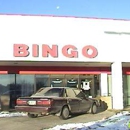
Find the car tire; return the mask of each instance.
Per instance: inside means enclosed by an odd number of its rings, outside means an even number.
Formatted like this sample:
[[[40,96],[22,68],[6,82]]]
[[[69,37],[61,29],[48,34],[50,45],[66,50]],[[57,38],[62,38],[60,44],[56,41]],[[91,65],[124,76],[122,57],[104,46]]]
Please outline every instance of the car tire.
[[[66,106],[64,106],[59,117],[61,117],[59,118],[65,120],[69,118],[70,112],[68,107]]]
[[[34,114],[28,113],[28,117],[33,118],[37,118],[38,116],[38,114]]]
[[[91,108],[91,112],[92,114],[96,114],[97,112],[97,107],[96,103],[93,103],[92,107]]]

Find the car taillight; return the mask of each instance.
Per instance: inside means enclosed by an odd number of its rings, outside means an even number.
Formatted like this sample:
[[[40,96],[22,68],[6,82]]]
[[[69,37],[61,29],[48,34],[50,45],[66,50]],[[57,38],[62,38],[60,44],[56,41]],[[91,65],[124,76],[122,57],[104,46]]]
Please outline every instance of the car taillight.
[[[37,101],[37,105],[51,105],[52,104],[52,100],[48,99],[43,99],[45,100],[39,100]]]
[[[17,99],[16,104],[19,105],[26,105],[28,103],[26,102],[28,101],[24,100]]]

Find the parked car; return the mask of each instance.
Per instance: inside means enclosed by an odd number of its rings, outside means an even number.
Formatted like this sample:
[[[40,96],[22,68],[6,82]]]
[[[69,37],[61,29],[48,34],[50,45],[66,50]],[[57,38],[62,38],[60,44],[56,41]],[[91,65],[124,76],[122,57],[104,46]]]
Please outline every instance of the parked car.
[[[34,118],[39,116],[37,115],[53,114],[58,116],[62,119],[68,119],[71,114],[80,113],[85,113],[89,111],[90,109],[92,114],[96,114],[97,112],[97,108],[99,105],[97,100],[91,98],[87,98],[84,93],[80,90],[76,88],[62,87],[45,87],[47,88],[42,88],[30,97],[22,97],[18,98],[16,104],[15,109],[20,112],[27,112],[29,117]]]

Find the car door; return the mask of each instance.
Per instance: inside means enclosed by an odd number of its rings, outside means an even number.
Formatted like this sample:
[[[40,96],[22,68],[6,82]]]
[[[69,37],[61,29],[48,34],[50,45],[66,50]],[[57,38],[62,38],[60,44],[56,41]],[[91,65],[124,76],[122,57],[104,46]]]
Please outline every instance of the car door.
[[[79,108],[81,112],[88,111],[89,110],[91,106],[91,102],[86,98],[84,93],[80,90],[78,89],[74,89],[75,94],[76,92],[76,97],[80,99],[80,107]]]
[[[73,89],[69,88],[66,89],[66,94],[69,106],[70,106],[70,109],[72,113],[76,113],[79,112],[80,106],[80,99],[76,97],[75,92],[74,93]]]

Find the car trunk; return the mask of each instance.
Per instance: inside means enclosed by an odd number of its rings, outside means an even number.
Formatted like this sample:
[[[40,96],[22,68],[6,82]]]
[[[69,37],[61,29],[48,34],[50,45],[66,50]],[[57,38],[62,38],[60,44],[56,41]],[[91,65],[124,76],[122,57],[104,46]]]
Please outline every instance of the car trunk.
[[[64,104],[65,102],[66,104],[66,99],[61,97],[62,98],[50,96],[51,97],[36,97],[38,96],[34,97],[35,96],[31,97],[22,97],[18,99],[17,100],[16,104],[18,105],[16,106],[24,106],[22,105],[27,106],[40,106],[45,107],[43,106],[47,107],[51,107],[52,105],[55,106],[60,105],[60,106]]]
[[[48,107],[52,105],[53,101],[53,99],[51,98],[45,98],[47,97],[43,98],[44,97],[40,98],[42,97],[22,97],[18,99],[17,100],[16,104],[19,106],[24,106],[22,105],[27,106],[47,106],[45,107],[49,106]]]

